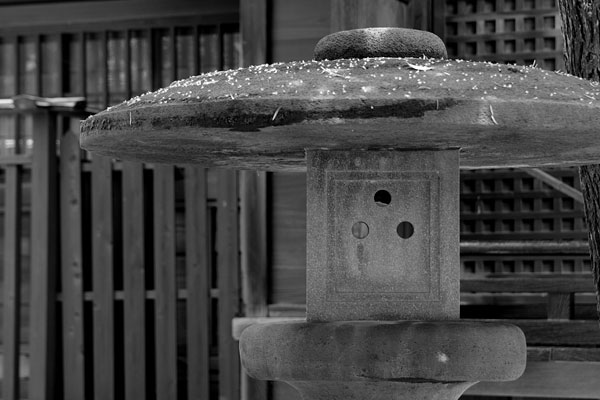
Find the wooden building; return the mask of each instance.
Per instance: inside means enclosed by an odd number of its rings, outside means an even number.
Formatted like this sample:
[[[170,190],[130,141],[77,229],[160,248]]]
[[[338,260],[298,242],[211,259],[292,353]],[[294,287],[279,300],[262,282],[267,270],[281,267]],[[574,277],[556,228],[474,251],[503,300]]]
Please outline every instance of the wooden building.
[[[219,171],[190,166],[143,165],[92,156],[78,150],[78,120],[110,105],[197,73],[261,63],[310,59],[316,42],[329,32],[367,26],[401,26],[431,30],[445,38],[452,57],[536,64],[550,69],[561,68],[562,47],[555,1],[543,0],[442,0],[420,1],[378,0],[168,0],[30,1],[0,0],[0,133],[0,198],[2,271],[1,396],[5,399],[167,399],[278,400],[298,398],[290,388],[250,380],[240,369],[231,321],[238,317],[298,317],[305,312],[305,177],[301,174]],[[462,314],[466,318],[506,318],[514,320],[525,330],[530,344],[528,377],[513,386],[475,386],[470,395],[504,397],[600,398],[600,338],[588,293],[592,291],[583,214],[577,199],[578,178],[575,170],[535,171],[504,170],[500,171],[465,171],[462,175],[461,233],[464,304]]]

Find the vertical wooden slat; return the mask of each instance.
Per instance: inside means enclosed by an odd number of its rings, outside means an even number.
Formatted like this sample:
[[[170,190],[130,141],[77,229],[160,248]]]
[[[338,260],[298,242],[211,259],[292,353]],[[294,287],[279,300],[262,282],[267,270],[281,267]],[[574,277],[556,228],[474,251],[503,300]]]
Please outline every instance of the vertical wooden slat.
[[[242,296],[244,316],[261,317],[268,316],[267,299],[268,291],[267,270],[268,266],[267,253],[267,176],[265,172],[257,172],[241,171],[240,176],[240,198],[241,202],[240,221],[241,277]],[[245,67],[254,64],[262,64],[268,62],[268,0],[253,0],[240,2],[240,27],[242,43],[242,62]],[[268,398],[268,382],[253,379],[247,375],[245,371],[241,371],[240,382],[240,399],[245,400],[260,400]]]
[[[248,66],[258,64],[263,64],[268,62],[268,35],[267,28],[269,24],[267,0],[249,0],[240,2],[240,27],[242,43],[242,60],[244,66]]]
[[[113,251],[113,220],[112,197],[112,162],[110,158],[94,155],[92,162],[92,249],[92,267],[94,314],[93,312],[94,364],[94,384],[95,400],[114,399],[115,393],[115,384],[114,369],[115,365],[114,322],[114,313],[113,292],[114,288]]]
[[[6,166],[4,228],[4,284],[3,311],[4,315],[3,322],[3,368],[4,374],[3,379],[2,398],[8,400],[15,400],[19,398],[19,361],[21,316],[20,312],[21,292],[21,259],[20,254],[21,232],[21,167],[16,165]]]
[[[186,311],[187,320],[188,400],[204,400],[210,398],[210,354],[209,350],[211,331],[210,264],[208,237],[207,188],[207,178],[205,169],[195,167],[185,167],[185,213],[186,251],[187,298]]]
[[[78,51],[80,52],[80,56],[79,60],[81,60],[81,65],[75,67],[79,68],[80,89],[80,93],[85,96],[87,92],[87,84],[86,73],[87,69],[86,40],[86,36],[84,32],[80,32],[77,36],[79,43],[79,47]]]
[[[238,199],[237,176],[235,171],[221,170],[218,174],[218,198],[219,204],[217,220],[218,275],[219,301],[218,305],[219,359],[219,399],[224,400],[237,400],[239,396],[240,382],[239,383],[240,370],[238,344],[231,335],[231,320],[239,313],[239,278]]]
[[[81,399],[85,397],[84,382],[84,364],[83,303],[82,230],[82,196],[80,159],[81,155],[78,138],[79,120],[72,119],[69,130],[63,135],[60,145],[60,194],[61,240],[62,313],[63,321],[63,333],[64,399]]]
[[[57,267],[57,182],[56,135],[55,119],[47,112],[37,111],[32,114],[33,122],[33,136],[34,144],[32,166],[32,209],[31,214],[32,224],[31,243],[35,244],[31,250],[31,289],[30,358],[31,362],[29,397],[33,400],[45,400],[54,398],[55,344],[56,279]]]
[[[154,236],[155,286],[156,358],[156,391],[158,399],[175,399],[177,395],[177,351],[176,318],[176,296],[175,243],[175,203],[174,168],[170,166],[155,166],[154,173]]]
[[[103,106],[108,107],[110,103],[109,70],[109,60],[108,37],[108,31],[101,32],[101,65],[100,72],[103,77],[103,88],[102,86],[103,94],[102,92]]]
[[[174,26],[169,29],[170,52],[169,56],[171,60],[171,69],[172,67],[171,73],[170,80],[173,81],[177,80],[178,73],[177,52],[177,32]]]
[[[131,59],[132,61],[131,52],[131,30],[127,29],[125,32],[125,68],[124,72],[125,76],[125,94],[127,99],[132,98],[132,78]]]
[[[41,36],[42,35],[38,34],[34,36],[35,40],[35,52],[36,62],[35,79],[34,94],[40,96],[42,95],[43,80],[42,71],[42,43]]]
[[[123,181],[123,250],[124,317],[125,400],[146,399],[146,369],[145,280],[145,257],[144,234],[145,227],[144,214],[144,189],[143,164],[123,161],[122,167]]]
[[[268,267],[267,242],[267,179],[266,172],[242,171],[240,175],[240,241],[241,263],[241,288],[244,316],[249,317],[266,317],[268,313],[267,303],[268,289],[267,273]],[[267,382],[252,379],[244,371],[241,376],[241,400],[254,400],[267,399],[268,395]]]
[[[201,69],[200,46],[200,30],[198,25],[194,25],[193,30],[193,47],[194,51],[193,56],[194,68],[192,74],[196,75],[200,74]]]

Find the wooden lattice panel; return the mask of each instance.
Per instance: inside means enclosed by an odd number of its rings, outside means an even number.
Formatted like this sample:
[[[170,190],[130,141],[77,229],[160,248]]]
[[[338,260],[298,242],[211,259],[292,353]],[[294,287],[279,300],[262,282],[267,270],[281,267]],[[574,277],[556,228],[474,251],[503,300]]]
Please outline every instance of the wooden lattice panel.
[[[563,42],[560,26],[560,18],[556,0],[440,0],[445,6],[445,40],[450,58],[460,58],[473,60],[530,65],[534,63],[543,68],[550,70],[564,69],[563,50]]]
[[[523,170],[506,169],[485,171],[462,171],[461,176],[461,241],[558,241],[586,241],[587,233],[582,205],[573,199],[551,188],[541,181],[529,175]],[[569,254],[475,254],[471,255],[462,253],[461,260],[463,273],[577,273],[589,271],[589,256],[580,252]],[[576,168],[546,170],[567,184],[579,189],[580,185]]]

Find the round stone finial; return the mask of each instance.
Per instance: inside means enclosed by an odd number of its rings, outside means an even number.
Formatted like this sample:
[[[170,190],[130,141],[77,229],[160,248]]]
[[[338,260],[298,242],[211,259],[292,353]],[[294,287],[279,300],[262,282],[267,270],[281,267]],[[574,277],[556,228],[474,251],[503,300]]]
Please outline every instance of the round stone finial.
[[[314,58],[318,61],[327,59],[329,60],[355,58],[388,57],[412,57],[447,58],[447,52],[443,41],[436,35],[430,32],[418,30],[401,28],[364,28],[337,32],[326,36],[319,41],[315,47]]]

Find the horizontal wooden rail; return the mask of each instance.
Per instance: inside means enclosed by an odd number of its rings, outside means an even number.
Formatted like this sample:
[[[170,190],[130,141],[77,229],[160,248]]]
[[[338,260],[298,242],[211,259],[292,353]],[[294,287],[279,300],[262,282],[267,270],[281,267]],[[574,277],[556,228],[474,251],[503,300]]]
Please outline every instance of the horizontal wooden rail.
[[[600,330],[596,321],[581,321],[577,320],[563,321],[535,320],[487,320],[481,319],[473,320],[468,318],[463,321],[480,322],[494,322],[509,323],[517,326],[522,329],[525,334],[528,344],[534,346],[581,346],[596,347],[600,346]],[[255,318],[234,318],[232,326],[232,335],[237,341],[244,330],[248,327],[257,323],[261,323],[305,321],[306,319],[302,317],[259,317]]]
[[[462,279],[460,284],[461,292],[475,292],[498,293],[502,292],[509,293],[593,293],[595,290],[591,274],[575,274],[571,275],[564,275],[534,276],[524,277],[524,275],[508,277],[488,277],[480,279]]]
[[[71,111],[75,110],[84,111],[86,106],[86,99],[83,97],[66,97],[48,98],[29,95],[18,95],[11,98],[0,99],[0,110],[19,111],[30,111],[38,108],[42,108],[57,112],[66,111]]]
[[[587,241],[580,240],[576,241],[484,241],[461,241],[460,246],[461,254],[589,254],[589,246]]]

